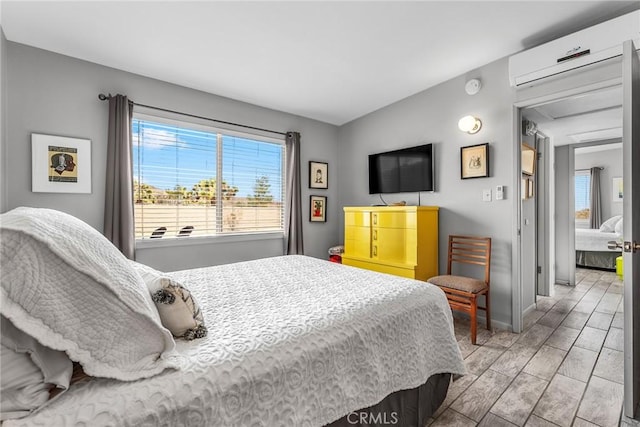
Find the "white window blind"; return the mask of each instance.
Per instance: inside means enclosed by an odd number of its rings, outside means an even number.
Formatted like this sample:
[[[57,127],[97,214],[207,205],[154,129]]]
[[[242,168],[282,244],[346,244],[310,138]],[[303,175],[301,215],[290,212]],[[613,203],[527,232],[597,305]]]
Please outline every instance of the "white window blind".
[[[187,123],[168,123],[163,120],[154,121],[134,116],[132,127],[133,141],[135,233],[137,239],[202,236],[283,231],[284,215],[284,143],[264,137],[234,133]]]
[[[577,225],[581,225],[588,224],[590,217],[590,180],[591,178],[590,171],[575,171],[575,220]]]

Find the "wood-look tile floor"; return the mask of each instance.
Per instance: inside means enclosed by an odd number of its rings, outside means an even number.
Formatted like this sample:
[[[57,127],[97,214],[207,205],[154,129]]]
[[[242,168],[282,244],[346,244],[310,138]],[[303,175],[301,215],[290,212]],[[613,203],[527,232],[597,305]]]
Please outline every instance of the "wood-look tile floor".
[[[538,297],[536,308],[525,317],[523,334],[518,334],[497,330],[490,332],[478,325],[477,345],[471,345],[468,320],[455,319],[455,333],[469,373],[454,381],[443,404],[427,424],[431,427],[452,426],[508,427],[569,426],[619,426],[623,401],[623,284],[614,272],[578,269],[576,275],[576,286],[555,285],[555,297]]]

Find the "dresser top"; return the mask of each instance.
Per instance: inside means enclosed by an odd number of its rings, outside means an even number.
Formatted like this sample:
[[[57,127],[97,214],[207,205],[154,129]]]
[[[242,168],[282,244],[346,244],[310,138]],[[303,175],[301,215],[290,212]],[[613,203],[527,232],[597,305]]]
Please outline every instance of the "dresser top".
[[[361,206],[357,207],[343,207],[344,212],[353,211],[367,212],[380,211],[401,211],[405,212],[428,211],[438,211],[440,207],[436,206]]]

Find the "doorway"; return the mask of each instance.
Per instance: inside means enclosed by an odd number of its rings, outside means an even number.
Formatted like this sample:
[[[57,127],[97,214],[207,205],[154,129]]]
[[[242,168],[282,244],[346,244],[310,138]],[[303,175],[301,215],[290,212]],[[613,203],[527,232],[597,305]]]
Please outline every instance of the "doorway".
[[[586,68],[576,74],[559,77],[555,81],[519,90],[514,103],[514,153],[521,154],[520,134],[522,127],[523,114],[529,108],[566,100],[574,102],[572,98],[620,87],[622,94],[622,126],[624,199],[623,211],[628,220],[624,229],[622,242],[612,242],[613,246],[623,247],[624,276],[624,415],[632,418],[640,416],[640,356],[640,297],[640,254],[636,254],[640,249],[640,216],[632,214],[640,211],[640,188],[633,183],[640,182],[640,167],[632,168],[640,157],[640,58],[632,40],[623,44],[623,55],[601,65],[608,69]],[[514,165],[516,191],[518,200],[514,200],[514,209],[517,213],[513,228],[514,282],[512,305],[513,313],[513,328],[515,332],[523,332],[523,274],[527,260],[523,259],[523,248],[529,243],[522,234],[523,207],[520,202],[522,164],[521,155],[516,155]],[[574,144],[566,144],[566,148],[557,147],[553,152],[555,157],[552,161],[554,172],[548,176],[554,177],[559,169],[566,164],[566,170],[571,171],[571,178],[564,182],[556,182],[553,187],[555,193],[554,199],[558,200],[563,190],[574,201],[575,191],[573,175],[575,169]],[[564,215],[559,215],[560,206],[555,209],[555,232],[551,226],[543,231],[554,240],[566,236],[575,246],[575,204],[572,210]],[[555,260],[560,254],[553,258],[548,256],[543,261],[558,273]],[[575,250],[565,252],[574,262],[568,262],[569,268],[575,270]],[[594,144],[611,138],[600,135],[600,139],[582,142]],[[573,222],[573,227],[560,227],[559,221]],[[559,157],[566,156],[566,162]]]
[[[607,241],[615,238],[613,228],[611,234],[599,233],[600,226],[610,218],[622,216],[622,203],[612,198],[613,181],[622,177],[622,90],[620,84],[528,107],[522,109],[523,135],[522,179],[528,192],[522,196],[522,213],[524,220],[522,236],[523,250],[536,252],[535,265],[531,265],[530,258],[523,252],[523,301],[536,302],[528,295],[551,296],[554,283],[575,285],[576,265],[590,268],[615,269],[615,258],[607,248]],[[526,151],[530,145],[537,155],[532,175],[529,166],[524,164]],[[530,225],[526,223],[531,219],[535,222]]]

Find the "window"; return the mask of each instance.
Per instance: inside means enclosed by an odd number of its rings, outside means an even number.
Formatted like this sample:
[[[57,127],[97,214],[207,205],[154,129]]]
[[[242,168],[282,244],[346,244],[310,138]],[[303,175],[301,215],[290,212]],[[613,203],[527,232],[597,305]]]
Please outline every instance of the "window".
[[[282,232],[284,219],[284,142],[266,137],[236,133],[190,123],[170,121],[135,115],[132,123],[134,190],[135,239],[178,237],[270,232]]]
[[[590,171],[586,170],[587,171],[575,171],[575,220],[577,228],[586,226],[588,228],[590,217],[590,180],[591,178]]]

